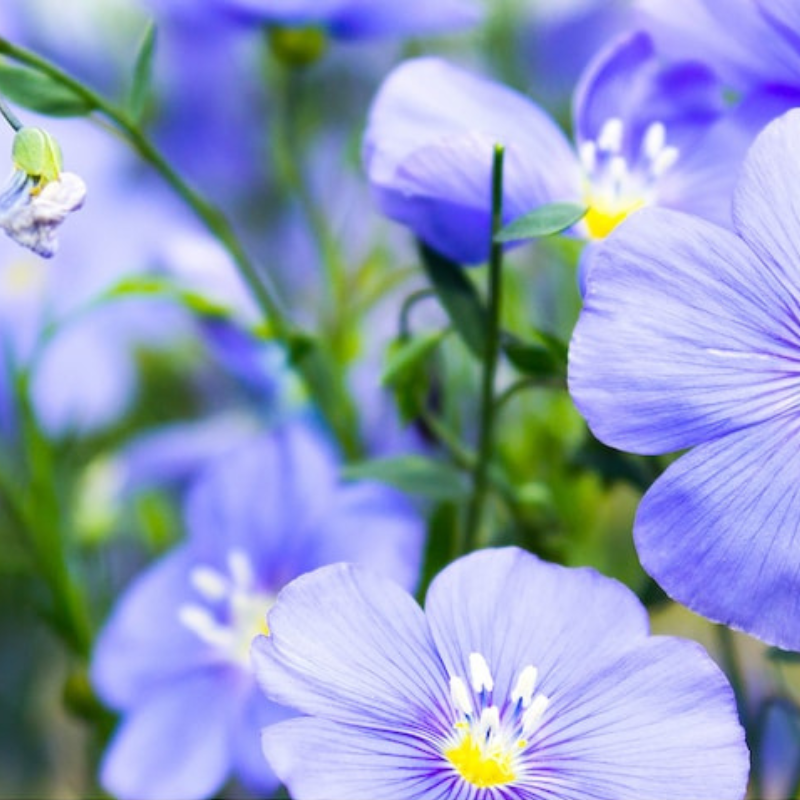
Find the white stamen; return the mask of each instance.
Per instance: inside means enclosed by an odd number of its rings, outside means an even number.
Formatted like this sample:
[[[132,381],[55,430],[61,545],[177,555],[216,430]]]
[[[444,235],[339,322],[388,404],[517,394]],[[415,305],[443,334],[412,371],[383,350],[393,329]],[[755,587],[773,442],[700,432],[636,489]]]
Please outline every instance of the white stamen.
[[[660,177],[674,165],[679,156],[679,150],[671,146],[663,149],[654,160],[651,167],[651,172],[654,177]]]
[[[499,710],[497,706],[492,705],[484,709],[481,713],[478,734],[480,739],[488,739],[500,729],[500,719]]]
[[[538,677],[538,671],[533,665],[528,665],[522,670],[512,691],[511,698],[511,703],[521,703],[523,708],[528,708],[532,701],[536,684]]]
[[[653,122],[647,127],[643,140],[643,149],[645,157],[650,161],[654,160],[663,149],[666,143],[666,130],[665,125],[661,122]]]
[[[235,587],[242,589],[247,589],[251,588],[254,582],[254,574],[250,560],[247,555],[243,550],[236,548],[228,552],[227,559],[228,565],[233,581]]]
[[[471,716],[473,712],[471,703],[467,687],[464,681],[459,676],[454,676],[450,678],[450,695],[455,708],[465,716]]]
[[[477,694],[483,691],[490,692],[494,689],[494,681],[486,661],[480,653],[474,652],[469,655],[469,662],[473,689]]]
[[[550,702],[549,698],[543,694],[539,694],[534,699],[523,715],[522,720],[522,732],[525,739],[532,734],[538,726],[539,723]]]
[[[197,566],[192,569],[189,576],[192,586],[206,599],[212,601],[220,600],[228,594],[229,590],[229,583],[225,576],[217,570],[206,566]]]
[[[579,148],[579,155],[580,161],[586,173],[591,174],[595,172],[597,165],[597,148],[595,142],[591,141],[583,141]]]
[[[613,182],[617,185],[617,189],[625,181],[628,175],[628,166],[626,160],[621,156],[616,156],[611,159],[609,166],[609,174]]]
[[[623,129],[623,123],[621,119],[613,117],[605,121],[602,127],[597,142],[598,146],[601,151],[612,153],[619,153],[622,147]]]
[[[204,641],[215,646],[228,648],[233,644],[234,638],[232,630],[219,624],[207,609],[191,604],[184,604],[178,610],[178,617],[181,623]]]

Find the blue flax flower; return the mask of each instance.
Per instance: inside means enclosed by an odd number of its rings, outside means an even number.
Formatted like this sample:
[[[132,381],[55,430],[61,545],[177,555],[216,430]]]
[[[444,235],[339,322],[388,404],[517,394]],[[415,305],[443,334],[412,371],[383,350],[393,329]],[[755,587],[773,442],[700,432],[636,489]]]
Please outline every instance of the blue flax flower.
[[[586,300],[570,349],[569,384],[574,400],[598,438],[615,447],[644,455],[694,448],[672,464],[644,496],[633,530],[642,564],[673,598],[699,613],[791,650],[800,650],[800,489],[798,485],[800,414],[800,207],[797,188],[800,184],[800,111],[792,111],[767,126],[747,155],[734,195],[734,233],[691,216],[654,209],[630,219],[607,241],[590,274]]]
[[[375,37],[421,35],[446,32],[476,24],[481,17],[479,5],[473,0],[357,0],[213,0],[218,6],[252,21],[281,26],[294,27],[313,26],[323,28],[333,37],[341,39],[358,39]]]
[[[372,484],[338,484],[337,462],[324,441],[304,425],[293,422],[252,441],[207,470],[189,495],[186,513],[188,539],[134,581],[113,612],[99,638],[92,665],[92,680],[101,698],[122,714],[122,721],[101,764],[101,783],[113,796],[135,800],[180,798],[184,800],[213,796],[230,776],[265,796],[279,785],[260,752],[259,728],[290,713],[267,701],[258,691],[248,657],[252,637],[264,629],[264,615],[283,585],[303,572],[340,559],[360,561],[412,588],[417,579],[423,526],[401,497],[387,488]]]
[[[282,592],[267,618],[271,635],[256,638],[252,652],[259,681],[270,697],[309,715],[277,723],[263,733],[265,755],[297,800],[545,800],[640,800],[650,798],[727,800],[744,796],[749,761],[731,692],[722,674],[697,644],[669,637],[649,637],[646,611],[628,589],[590,569],[572,569],[547,563],[517,548],[476,552],[450,565],[431,584],[423,611],[400,587],[358,566],[343,564],[326,567],[293,582]]]
[[[547,202],[568,201],[587,205],[590,210],[576,232],[593,241],[605,237],[622,219],[645,205],[661,205],[697,213],[726,225],[730,222],[730,198],[735,172],[756,132],[776,113],[772,108],[781,98],[754,96],[734,113],[725,113],[720,85],[709,69],[696,62],[665,63],[657,59],[651,39],[645,33],[633,33],[617,41],[588,66],[574,96],[575,147],[546,113],[523,95],[433,58],[405,62],[387,78],[372,107],[364,148],[364,160],[378,205],[386,215],[406,225],[433,248],[459,263],[481,263],[488,255],[490,223],[490,176],[494,144],[506,146],[504,215],[507,222]]]

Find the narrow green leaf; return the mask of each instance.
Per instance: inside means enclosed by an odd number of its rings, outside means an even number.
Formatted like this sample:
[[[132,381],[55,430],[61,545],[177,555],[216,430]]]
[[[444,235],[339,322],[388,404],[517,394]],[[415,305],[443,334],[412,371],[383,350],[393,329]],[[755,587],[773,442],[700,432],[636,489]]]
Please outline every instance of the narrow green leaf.
[[[573,203],[552,203],[540,207],[504,226],[495,237],[495,242],[502,243],[545,237],[560,233],[574,225],[586,215],[588,208]]]
[[[424,245],[420,245],[423,265],[440,301],[459,335],[468,347],[478,358],[482,358],[486,344],[486,334],[488,322],[486,309],[474,286],[466,276],[462,267]]]
[[[146,26],[136,56],[131,87],[127,105],[131,118],[136,121],[140,121],[144,115],[151,92],[152,74],[156,40],[156,26],[151,19]]]
[[[418,370],[450,331],[449,329],[427,332],[408,339],[395,342],[391,347],[385,368],[381,377],[381,383],[388,387],[396,387]]]
[[[501,344],[504,353],[516,368],[525,374],[538,377],[552,377],[561,379],[566,376],[567,364],[567,346],[556,338],[545,333],[537,332],[537,341],[525,341],[515,335],[504,333]]]
[[[10,64],[4,61],[0,65],[0,93],[16,104],[46,115],[60,117],[83,116],[95,109],[86,99],[49,77],[29,68]]]
[[[787,664],[796,664],[800,663],[800,653],[796,652],[783,650],[776,647],[769,647],[766,652],[767,659],[774,662],[781,662]]]
[[[341,474],[345,480],[374,480],[388,484],[409,494],[417,495],[438,501],[462,500],[469,494],[469,485],[465,475],[451,465],[414,455],[395,458],[380,459],[361,462],[344,467]]]

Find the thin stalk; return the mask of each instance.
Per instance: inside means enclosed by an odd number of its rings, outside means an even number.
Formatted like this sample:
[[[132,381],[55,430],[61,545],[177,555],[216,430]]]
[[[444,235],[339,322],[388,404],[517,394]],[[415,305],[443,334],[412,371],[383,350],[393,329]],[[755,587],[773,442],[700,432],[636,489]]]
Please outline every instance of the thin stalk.
[[[109,120],[123,137],[141,157],[155,169],[226,249],[263,312],[276,336],[285,341],[294,331],[272,289],[265,283],[265,279],[254,266],[241,245],[231,225],[221,210],[194,191],[172,168],[167,161],[127,115],[101,96],[47,60],[0,37],[0,53],[49,77],[72,92]]]
[[[0,97],[0,112],[13,130],[18,132],[23,127],[22,123],[9,107],[2,97]]]
[[[476,547],[484,507],[490,464],[493,452],[495,406],[494,399],[494,386],[500,347],[500,320],[501,312],[503,248],[493,240],[502,227],[503,174],[504,147],[496,145],[494,151],[492,174],[492,218],[491,222],[492,240],[489,263],[487,303],[487,326],[485,350],[483,354],[483,370],[480,409],[480,422],[477,458],[473,475],[473,486],[461,543],[461,553],[468,553]]]
[[[226,250],[263,314],[272,334],[292,352],[298,342],[308,338],[289,318],[264,274],[255,267],[240,242],[231,224],[220,209],[193,190],[170,165],[126,113],[47,60],[0,37],[0,53],[47,76],[70,91],[101,115],[101,121],[108,122],[140,156],[154,168]],[[356,413],[340,370],[317,345],[295,361],[295,366],[348,457],[358,458],[361,448]]]

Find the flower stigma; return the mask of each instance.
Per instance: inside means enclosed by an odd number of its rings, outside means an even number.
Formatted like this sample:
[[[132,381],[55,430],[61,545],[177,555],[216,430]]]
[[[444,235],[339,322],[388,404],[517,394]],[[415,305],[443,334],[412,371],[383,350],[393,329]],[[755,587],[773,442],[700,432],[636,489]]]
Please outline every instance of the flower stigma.
[[[623,154],[625,128],[621,119],[614,117],[605,122],[596,140],[583,142],[578,150],[585,177],[584,197],[589,209],[584,219],[589,236],[594,239],[604,238],[632,213],[653,202],[657,181],[673,167],[679,156],[678,148],[666,144],[666,126],[658,120],[649,124],[643,135],[635,158],[629,161]]]
[[[214,649],[226,660],[250,670],[250,646],[256,635],[270,635],[266,620],[267,611],[274,603],[275,597],[257,588],[255,576],[249,556],[240,549],[232,549],[227,555],[227,573],[207,565],[197,565],[190,571],[189,580],[202,602],[182,604],[178,610],[178,616],[181,623]]]
[[[501,709],[493,701],[494,681],[485,658],[477,652],[469,655],[470,681],[476,703],[471,698],[468,686],[463,678],[454,675],[450,679],[451,702],[456,713],[452,734],[448,737],[443,748],[443,755],[465,781],[476,787],[485,788],[510,784],[517,780],[523,767],[519,760],[520,755],[525,751],[549,704],[549,698],[535,691],[539,671],[531,665],[525,667],[520,673],[507,701]]]

